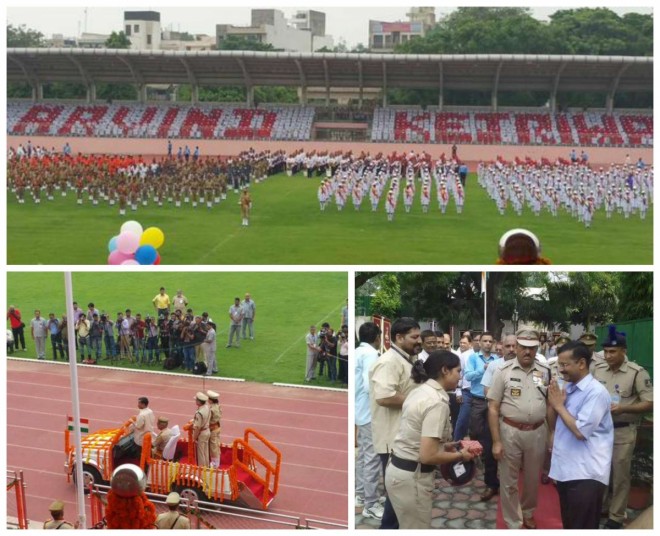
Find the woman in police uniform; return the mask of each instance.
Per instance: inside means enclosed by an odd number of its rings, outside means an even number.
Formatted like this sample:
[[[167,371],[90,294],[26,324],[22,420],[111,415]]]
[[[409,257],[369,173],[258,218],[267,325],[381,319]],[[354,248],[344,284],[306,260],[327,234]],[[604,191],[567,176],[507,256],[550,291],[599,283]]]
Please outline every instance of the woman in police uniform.
[[[422,385],[410,393],[403,404],[400,428],[393,445],[392,454],[386,472],[386,488],[398,519],[400,529],[428,529],[431,525],[432,495],[434,484],[434,472],[436,465],[471,460],[474,456],[467,452],[451,452],[456,444],[451,442],[452,435],[448,391],[455,389],[460,378],[460,359],[453,353],[441,350],[432,352],[424,362],[418,361],[414,364],[411,375],[414,382]]]

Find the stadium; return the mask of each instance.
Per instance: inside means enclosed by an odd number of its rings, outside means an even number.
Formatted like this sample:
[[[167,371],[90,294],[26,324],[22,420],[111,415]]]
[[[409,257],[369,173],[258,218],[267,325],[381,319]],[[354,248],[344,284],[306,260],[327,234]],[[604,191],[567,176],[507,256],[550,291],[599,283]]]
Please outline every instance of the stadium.
[[[8,204],[8,263],[13,264],[56,264],[70,237],[59,232],[74,215],[87,230],[84,239],[66,253],[68,264],[105,264],[108,240],[125,218],[162,228],[168,239],[161,252],[163,264],[463,264],[496,262],[498,239],[509,229],[523,227],[537,234],[546,257],[554,264],[641,264],[652,262],[653,117],[651,110],[614,108],[618,92],[652,93],[653,57],[625,56],[355,54],[234,51],[175,52],[110,49],[11,49],[7,49],[8,81],[30,84],[32,100],[9,100],[7,126],[9,157],[35,154],[51,162],[67,143],[73,160],[88,155],[129,158],[129,167],[181,159],[212,160],[219,170],[232,159],[266,160],[268,180],[248,172],[252,205],[249,229],[239,223],[238,186],[221,198],[219,190],[199,195],[200,207],[184,202],[175,208],[172,193],[154,195],[153,185],[133,200],[127,195],[128,216],[121,216],[106,192],[92,205],[84,177],[66,177],[42,203],[33,190],[47,191],[48,167],[18,188],[32,192],[21,204],[15,194],[25,170],[10,168]],[[382,188],[386,190],[392,166],[418,192],[409,213],[400,208],[394,220],[387,221],[383,200],[375,209],[318,210],[317,191],[322,180],[331,183],[330,199],[338,199],[337,183],[349,183],[344,195],[350,198],[356,174],[367,191],[372,178],[386,167]],[[244,86],[247,98],[245,103],[223,104],[196,101],[199,86]],[[387,89],[440,90],[438,100],[423,107],[387,105]],[[43,100],[43,86],[55,82],[77,82],[86,86],[86,102]],[[254,89],[263,86],[297,87],[300,104],[286,105],[255,102]],[[548,93],[547,105],[541,108],[498,106],[498,94],[524,90]],[[148,86],[190,84],[194,102],[146,101]],[[463,90],[490,93],[491,106],[469,108],[443,105],[443,92]],[[562,91],[604,94],[603,109],[563,109],[557,101]],[[96,98],[97,83],[134,84],[136,101],[99,102]],[[450,198],[447,212],[440,212],[442,186],[456,199],[459,162],[468,168],[463,212],[458,214]],[[487,185],[475,175],[481,165],[495,165],[514,182]],[[438,194],[439,205],[426,213],[418,200],[425,174],[431,198]],[[331,93],[347,91],[355,96],[352,106],[331,105]],[[516,182],[524,185],[520,212],[513,211]],[[611,193],[614,216],[605,218],[604,208]],[[365,95],[382,94],[376,106],[367,105]],[[320,105],[309,103],[308,93],[326,97]],[[629,247],[613,251],[611,237]],[[79,202],[62,194],[79,189]],[[536,194],[543,210],[529,209]],[[373,236],[385,238],[391,248],[383,248]],[[583,221],[582,208],[590,212],[588,229]],[[536,173],[540,178],[530,185],[524,177]],[[400,198],[398,182],[388,186]]]

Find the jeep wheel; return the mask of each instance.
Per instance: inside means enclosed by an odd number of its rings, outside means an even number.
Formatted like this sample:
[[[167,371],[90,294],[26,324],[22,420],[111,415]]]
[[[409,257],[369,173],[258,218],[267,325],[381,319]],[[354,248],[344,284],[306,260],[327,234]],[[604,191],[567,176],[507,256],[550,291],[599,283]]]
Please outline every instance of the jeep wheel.
[[[89,494],[89,485],[100,484],[104,483],[102,479],[101,475],[97,468],[91,465],[87,464],[83,464],[82,470],[83,472],[84,494]],[[77,471],[74,466],[73,476],[74,484],[78,485],[77,484]]]
[[[191,503],[198,501],[207,502],[208,498],[200,487],[196,487],[188,485],[179,485],[174,488],[174,491],[178,492],[182,499],[187,499]]]

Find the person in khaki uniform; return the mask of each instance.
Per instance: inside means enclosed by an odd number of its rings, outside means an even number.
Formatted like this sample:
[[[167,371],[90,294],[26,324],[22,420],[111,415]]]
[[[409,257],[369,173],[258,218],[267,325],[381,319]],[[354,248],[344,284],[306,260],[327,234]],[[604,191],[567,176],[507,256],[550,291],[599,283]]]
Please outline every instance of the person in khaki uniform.
[[[444,350],[437,350],[432,352],[424,362],[416,360],[411,372],[414,383],[422,385],[410,393],[403,404],[400,426],[392,446],[392,453],[385,477],[385,485],[398,520],[400,529],[431,529],[432,509],[432,498],[436,465],[473,460],[474,455],[467,451],[459,452],[455,450],[456,444],[452,442],[452,433],[448,391],[455,389],[460,379],[460,358],[452,353]]]
[[[611,325],[608,335],[602,345],[604,350],[605,362],[597,364],[592,374],[595,379],[606,387],[612,398],[611,412],[614,425],[614,442],[612,458],[611,495],[609,510],[609,519],[604,526],[610,529],[622,528],[625,515],[630,487],[630,469],[636,440],[637,428],[643,414],[653,412],[653,399],[652,386],[649,374],[644,368],[626,359],[627,342],[624,334],[616,332],[615,327]]]
[[[393,322],[390,329],[391,348],[378,357],[369,370],[369,392],[372,421],[372,432],[374,449],[379,455],[385,474],[390,451],[399,428],[403,402],[415,385],[411,378],[412,365],[417,354],[421,351],[420,332],[419,324],[413,318],[400,318]],[[387,499],[385,505],[380,528],[395,529],[399,527],[391,502]]]
[[[209,423],[210,436],[209,441],[210,465],[213,467],[220,467],[220,446],[221,418],[222,412],[219,403],[219,393],[209,390],[206,393],[209,399],[210,418]]]
[[[196,443],[197,466],[209,466],[210,462],[209,457],[209,443],[210,433],[209,429],[210,413],[210,409],[207,404],[208,396],[201,392],[197,392],[195,398],[196,403],[198,408],[194,416],[193,423],[193,439]]]
[[[57,500],[50,504],[49,511],[52,518],[44,522],[43,529],[50,530],[62,530],[66,529],[70,530],[78,528],[78,521],[74,524],[71,523],[63,519],[64,513],[64,502]]]
[[[155,523],[157,529],[171,530],[182,529],[190,529],[190,520],[179,512],[180,496],[177,492],[171,492],[167,497],[166,501],[169,511],[158,515]]]
[[[586,345],[592,353],[592,359],[590,367],[590,373],[593,375],[594,368],[598,365],[605,362],[603,352],[596,352],[597,339],[596,335],[590,332],[584,332],[578,339],[578,341]]]
[[[550,369],[535,358],[539,343],[538,331],[522,329],[517,332],[516,359],[507,362],[495,375],[487,396],[489,400],[489,423],[493,439],[493,455],[500,464],[501,502],[503,518],[509,529],[519,529],[522,525],[529,529],[537,528],[533,516],[537,503],[539,476],[543,464],[547,438],[547,430],[545,420],[547,409],[545,397],[550,380]],[[519,495],[518,481],[521,470],[523,474],[522,500]]]
[[[152,444],[152,457],[155,459],[162,459],[163,451],[168,442],[173,435],[172,431],[169,427],[169,419],[166,417],[160,416],[157,421],[157,425],[158,433]]]

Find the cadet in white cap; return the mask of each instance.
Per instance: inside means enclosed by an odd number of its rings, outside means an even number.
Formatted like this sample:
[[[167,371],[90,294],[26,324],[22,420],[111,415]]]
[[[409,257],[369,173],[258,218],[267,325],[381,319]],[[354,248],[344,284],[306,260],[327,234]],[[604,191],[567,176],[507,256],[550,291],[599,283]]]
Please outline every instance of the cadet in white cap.
[[[213,391],[209,390],[206,393],[209,399],[210,419],[209,423],[210,435],[209,443],[210,463],[211,467],[219,467],[220,463],[220,442],[219,438],[221,430],[221,418],[222,412],[219,403],[219,394]]]
[[[64,502],[57,500],[50,504],[49,510],[52,518],[44,522],[43,529],[53,530],[64,529],[74,529],[77,527],[63,519],[64,513]],[[75,525],[79,525],[77,521]]]
[[[193,423],[193,441],[196,441],[197,464],[201,466],[209,466],[209,443],[210,433],[209,428],[210,414],[210,410],[207,404],[208,396],[202,392],[197,392],[195,398],[196,403],[198,408],[194,416]]]
[[[158,515],[155,524],[158,529],[172,530],[177,529],[191,529],[189,519],[178,511],[180,502],[180,495],[176,492],[171,492],[167,497],[166,501],[169,511]]]

